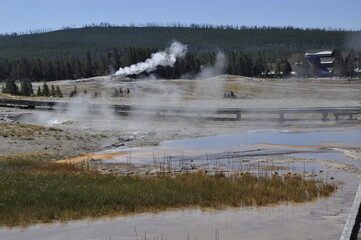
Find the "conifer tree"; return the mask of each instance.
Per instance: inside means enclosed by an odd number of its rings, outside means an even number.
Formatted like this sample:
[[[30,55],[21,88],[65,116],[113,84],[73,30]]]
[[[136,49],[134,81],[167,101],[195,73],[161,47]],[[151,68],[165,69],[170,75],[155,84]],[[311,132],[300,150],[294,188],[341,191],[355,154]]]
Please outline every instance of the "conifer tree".
[[[48,85],[47,86],[46,82],[44,82],[42,92],[43,96],[49,97],[50,95],[50,91]]]
[[[345,69],[345,75],[348,77],[354,77],[355,75],[355,53],[353,49],[349,52],[349,53],[345,60],[345,65],[344,63]]]
[[[39,85],[37,89],[37,94],[36,95],[38,96],[42,96],[43,95],[41,89]]]
[[[344,75],[344,61],[342,57],[341,52],[338,50],[335,51],[335,56],[334,67],[332,72],[334,77],[343,77]]]
[[[77,95],[77,88],[75,85],[74,88],[70,94],[70,97],[73,97]]]
[[[50,90],[50,95],[52,96],[56,96],[56,90],[54,85],[52,83]]]
[[[302,63],[301,64],[298,69],[297,75],[300,77],[307,77],[309,76],[310,66],[309,61],[308,63],[307,59],[303,59]]]
[[[34,94],[34,90],[31,82],[28,78],[27,81],[28,89],[30,89],[30,95],[33,96]]]
[[[84,69],[85,73],[85,77],[87,77],[88,78],[93,76],[93,66],[91,57],[89,51],[87,51],[85,63]]]
[[[69,61],[67,61],[65,65],[65,78],[68,79],[72,79],[74,76],[73,68]]]
[[[57,80],[61,79],[61,73],[62,75],[61,71],[61,67],[60,63],[59,58],[57,58],[55,64],[55,79]]]
[[[317,63],[315,62],[314,62],[310,65],[309,74],[310,76],[317,77],[320,75],[319,71],[319,67]]]
[[[114,69],[111,65],[111,53],[109,52],[105,52],[107,53],[103,54],[100,60],[100,69],[101,73],[105,75],[105,74],[112,73],[118,69]]]
[[[20,95],[25,96],[29,96],[33,95],[33,88],[31,83],[29,79],[23,79],[20,83]]]
[[[7,93],[13,95],[18,95],[19,93],[18,87],[15,82],[15,79],[10,78],[8,79],[7,80],[5,86],[4,93]]]
[[[44,71],[44,80],[50,80],[50,81],[55,79],[55,69],[53,63],[49,61],[47,61],[45,62]]]
[[[74,59],[73,57],[73,61],[72,65],[74,66],[74,75],[73,79],[75,79],[80,78],[84,76],[82,67],[79,57],[75,57]]]
[[[292,68],[290,64],[287,60],[288,59],[282,59],[280,63],[280,70],[282,71],[284,76],[286,76],[290,75],[290,74],[292,70]]]
[[[63,95],[58,85],[56,88],[56,96],[61,97],[63,97]]]
[[[120,68],[121,64],[120,57],[116,48],[114,48],[111,55],[112,61],[112,65],[115,70],[118,70]]]

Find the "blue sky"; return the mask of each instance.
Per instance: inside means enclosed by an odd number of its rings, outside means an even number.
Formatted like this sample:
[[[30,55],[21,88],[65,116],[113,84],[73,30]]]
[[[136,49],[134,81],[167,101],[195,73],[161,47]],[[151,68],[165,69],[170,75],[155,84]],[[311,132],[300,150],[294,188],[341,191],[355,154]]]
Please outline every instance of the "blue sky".
[[[28,30],[49,29],[55,30],[65,26],[80,27],[86,24],[105,22],[118,25],[127,24],[135,24],[156,23],[160,24],[175,23],[202,23],[218,25],[222,24],[254,26],[290,26],[306,28],[326,28],[330,27],[357,30],[361,30],[361,0],[251,0],[247,1],[237,0],[208,1],[202,0],[183,0],[179,1],[161,0],[117,0],[58,0],[0,0],[0,33],[23,32]]]

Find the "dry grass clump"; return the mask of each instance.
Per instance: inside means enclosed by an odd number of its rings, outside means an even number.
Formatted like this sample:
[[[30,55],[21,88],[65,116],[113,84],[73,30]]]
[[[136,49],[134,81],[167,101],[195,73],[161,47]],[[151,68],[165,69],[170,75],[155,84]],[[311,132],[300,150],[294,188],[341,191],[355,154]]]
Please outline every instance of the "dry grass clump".
[[[6,124],[1,124],[0,129],[0,136],[5,137],[18,137],[26,139],[29,138],[33,138],[34,133],[38,131],[46,129],[44,127],[32,125],[20,124],[16,124],[4,123]]]
[[[34,139],[35,134],[40,132],[49,130],[50,131],[62,131],[60,130],[52,127],[48,128],[40,126],[35,125],[23,124],[17,124],[5,123],[0,125],[0,136],[5,137],[12,137],[23,140],[30,140]]]
[[[0,175],[0,225],[13,226],[24,225],[39,222],[50,222],[56,220],[60,221],[85,217],[96,217],[100,216],[163,210],[171,208],[200,207],[222,208],[226,206],[260,206],[290,201],[295,202],[303,202],[330,195],[336,188],[336,184],[328,184],[323,181],[314,179],[306,180],[298,176],[258,176],[246,174],[236,177],[226,177],[222,175],[209,176],[203,173],[192,173],[175,175],[161,174],[154,176],[131,176],[121,177],[113,175],[105,175],[87,170],[71,164],[60,164],[49,162],[37,163],[27,168],[16,168]]]
[[[57,159],[59,157],[53,154],[43,153],[39,153],[35,154],[30,154],[14,155],[10,155],[0,156],[0,173],[9,172],[28,170],[28,171],[38,167],[42,164],[41,163]]]

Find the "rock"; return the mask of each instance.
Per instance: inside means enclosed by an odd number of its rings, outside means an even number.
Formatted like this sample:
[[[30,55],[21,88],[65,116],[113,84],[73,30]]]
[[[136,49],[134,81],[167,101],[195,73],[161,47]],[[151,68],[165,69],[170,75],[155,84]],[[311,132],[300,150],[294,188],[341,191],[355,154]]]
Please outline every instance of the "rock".
[[[123,143],[114,143],[111,145],[109,145],[104,147],[105,149],[116,148],[122,147],[126,146],[125,143],[121,142]]]
[[[123,137],[118,137],[118,141],[127,142],[135,140],[134,136],[121,136]]]
[[[123,143],[115,143],[110,146],[112,147],[118,147],[125,146],[125,143],[121,142]]]

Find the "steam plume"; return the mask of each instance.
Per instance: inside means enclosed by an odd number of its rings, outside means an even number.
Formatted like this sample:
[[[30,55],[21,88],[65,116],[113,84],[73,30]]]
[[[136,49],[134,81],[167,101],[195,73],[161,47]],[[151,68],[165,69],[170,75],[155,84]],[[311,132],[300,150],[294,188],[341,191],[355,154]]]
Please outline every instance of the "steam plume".
[[[200,73],[196,75],[198,79],[195,90],[197,96],[207,97],[213,99],[218,97],[223,96],[224,82],[223,77],[215,77],[224,73],[227,63],[226,57],[223,52],[219,51],[216,56],[215,61],[212,65],[203,67]]]
[[[201,72],[197,74],[196,78],[209,78],[223,74],[225,70],[226,66],[226,61],[227,63],[226,57],[224,53],[220,51],[218,51],[214,64],[211,66],[207,66],[203,68],[202,68]]]
[[[124,76],[136,74],[139,74],[143,72],[150,72],[155,70],[159,66],[173,66],[176,61],[176,58],[180,57],[184,57],[187,52],[187,46],[176,41],[171,44],[171,46],[163,51],[151,54],[151,58],[147,59],[145,62],[141,62],[130,66],[130,67],[121,68],[114,74],[117,75]]]

